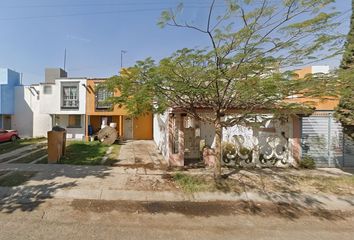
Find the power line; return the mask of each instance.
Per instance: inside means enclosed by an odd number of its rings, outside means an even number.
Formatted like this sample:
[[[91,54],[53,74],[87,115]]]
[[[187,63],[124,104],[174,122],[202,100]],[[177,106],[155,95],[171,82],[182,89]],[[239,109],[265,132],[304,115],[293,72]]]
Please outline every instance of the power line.
[[[95,6],[102,7],[111,6],[109,7],[115,6],[119,7],[124,6],[130,6],[157,5],[167,5],[171,6],[171,3],[163,2],[131,2],[129,3],[80,3],[82,4],[77,3],[71,4],[73,3],[67,4],[48,4],[42,5],[38,4],[30,5],[19,5],[17,6],[13,5],[1,6],[1,8],[53,8],[58,8],[63,7],[61,8],[82,7],[88,7]],[[187,7],[189,6],[194,7],[206,6],[210,6],[210,4],[209,4],[204,1],[199,3],[194,2],[190,2],[186,4],[183,5]]]
[[[167,9],[165,8],[156,8],[152,9],[137,9],[127,10],[107,11],[98,12],[84,13],[78,13],[66,14],[50,15],[34,16],[20,17],[4,18],[0,18],[0,21],[22,20],[36,19],[49,18],[71,17],[82,16],[101,15],[123,13],[143,12],[156,11],[162,11]],[[194,7],[186,7],[186,9],[192,9],[209,8],[209,6],[198,6]],[[219,7],[221,6],[216,6]]]

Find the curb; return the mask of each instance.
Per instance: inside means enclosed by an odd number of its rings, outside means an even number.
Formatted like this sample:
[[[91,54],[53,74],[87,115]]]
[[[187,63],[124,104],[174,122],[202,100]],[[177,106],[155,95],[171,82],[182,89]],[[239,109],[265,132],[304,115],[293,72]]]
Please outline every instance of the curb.
[[[278,193],[262,194],[250,192],[240,194],[234,193],[210,192],[201,192],[188,194],[181,192],[159,191],[148,191],[120,190],[104,189],[58,189],[52,192],[47,189],[33,191],[34,186],[22,187],[0,187],[0,202],[15,202],[29,201],[33,202],[37,200],[49,199],[53,198],[60,199],[79,199],[96,200],[119,201],[136,201],[159,202],[182,202],[186,201],[195,202],[212,202],[223,201],[228,202],[249,201],[261,203],[281,203],[296,204],[304,207],[325,209],[332,210],[354,210],[354,197],[350,196],[320,195],[296,195],[289,193]]]

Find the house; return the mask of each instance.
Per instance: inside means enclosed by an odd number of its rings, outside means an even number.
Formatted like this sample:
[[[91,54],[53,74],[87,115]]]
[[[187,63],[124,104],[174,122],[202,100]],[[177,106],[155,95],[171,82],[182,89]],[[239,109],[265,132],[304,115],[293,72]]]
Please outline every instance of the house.
[[[85,130],[86,98],[86,90],[87,78],[68,78],[66,73],[63,69],[49,68],[45,70],[45,82],[39,85],[39,113],[49,115],[51,119],[51,127],[58,126],[65,128],[67,131],[67,138],[72,139],[77,139],[81,140],[84,139],[86,128]]]
[[[21,85],[20,77],[20,73],[17,72],[6,68],[0,68],[0,128],[8,129],[12,129],[12,124],[11,124],[13,116],[15,112],[14,107],[15,109],[15,87]]]
[[[47,131],[51,130],[52,126],[52,120],[50,114],[40,113],[40,87],[39,83],[34,85],[26,86],[21,85],[15,87],[15,104],[14,115],[12,119],[12,123],[13,129],[16,129],[21,137],[21,138],[42,137],[47,137]]]
[[[228,142],[233,144],[240,149],[247,149],[253,152],[258,152],[259,158],[268,159],[275,158],[281,160],[282,164],[296,164],[305,156],[309,156],[314,159],[318,167],[347,167],[354,166],[354,151],[346,151],[346,143],[343,137],[341,124],[336,121],[333,115],[335,108],[339,102],[337,98],[304,98],[300,96],[293,96],[286,101],[297,102],[311,102],[312,106],[317,110],[310,116],[299,113],[295,116],[290,117],[284,121],[279,121],[273,120],[265,121],[265,125],[259,129],[254,129],[238,125],[223,129],[223,142]],[[154,141],[167,162],[171,165],[176,166],[181,166],[202,158],[208,163],[202,151],[203,146],[214,147],[215,128],[212,124],[203,122],[197,121],[178,109],[171,108],[163,114],[154,114]],[[314,66],[301,69],[297,72],[300,78],[309,73],[329,73],[329,67],[325,66]],[[246,156],[238,150],[239,157],[252,158],[252,156]],[[272,116],[264,112],[261,116],[266,119]]]
[[[97,87],[107,79],[88,79],[86,86],[86,130],[86,136],[96,134],[103,126],[110,125],[116,128],[119,137],[124,139],[147,140],[152,140],[152,114],[149,114],[135,118],[128,116],[128,112],[124,108],[107,102],[108,99],[113,96],[119,96],[119,91],[111,92],[104,88]]]
[[[172,108],[163,114],[154,114],[154,140],[161,153],[171,166],[182,166],[199,161],[203,156],[202,150],[205,146],[215,148],[214,136],[215,138],[215,129],[213,124],[207,122],[199,121],[189,116],[185,113]],[[300,136],[292,130],[298,125],[299,119],[298,117],[288,119],[284,122],[269,120],[264,127],[258,130],[239,125],[223,129],[223,143],[228,142],[234,144],[236,141],[243,146],[241,148],[253,149],[256,147],[262,157],[267,154],[271,157],[278,156],[288,163],[292,163],[297,160],[299,153],[297,152],[299,148],[298,144]],[[271,146],[274,141],[278,141],[275,147],[279,147],[287,151],[279,151]],[[263,114],[264,118],[269,118],[270,114]],[[201,113],[204,110],[200,109]]]

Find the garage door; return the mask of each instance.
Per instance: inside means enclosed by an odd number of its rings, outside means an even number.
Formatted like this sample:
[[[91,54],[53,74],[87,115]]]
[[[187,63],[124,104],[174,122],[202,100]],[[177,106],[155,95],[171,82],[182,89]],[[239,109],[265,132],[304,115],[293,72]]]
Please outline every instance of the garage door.
[[[152,140],[153,138],[153,115],[150,113],[143,115],[133,119],[133,139],[136,140]]]
[[[340,124],[333,118],[332,113],[326,112],[318,112],[308,117],[302,117],[302,156],[311,156],[315,161],[317,167],[338,167],[343,165],[343,139],[342,128]]]
[[[354,140],[350,139],[347,135],[344,139],[344,167],[354,167]]]

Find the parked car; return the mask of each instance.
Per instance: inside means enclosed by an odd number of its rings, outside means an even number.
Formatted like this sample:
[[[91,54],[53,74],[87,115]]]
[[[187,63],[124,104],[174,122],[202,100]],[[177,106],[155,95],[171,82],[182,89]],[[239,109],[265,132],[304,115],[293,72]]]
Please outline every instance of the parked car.
[[[18,136],[18,132],[15,130],[8,130],[0,129],[0,142],[11,141],[15,141],[19,138]]]

